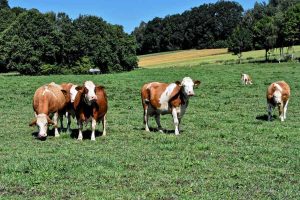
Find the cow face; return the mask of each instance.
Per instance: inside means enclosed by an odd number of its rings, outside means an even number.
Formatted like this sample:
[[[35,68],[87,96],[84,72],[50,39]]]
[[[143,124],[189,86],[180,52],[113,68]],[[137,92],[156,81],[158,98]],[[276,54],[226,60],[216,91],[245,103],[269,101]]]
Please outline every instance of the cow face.
[[[38,114],[40,115],[36,115],[36,119],[31,122],[30,125],[31,126],[37,125],[39,129],[38,138],[43,138],[47,137],[47,133],[48,125],[52,125],[55,123],[45,114]]]
[[[97,97],[95,91],[96,91],[96,87],[94,83],[91,81],[86,81],[84,84],[85,90],[84,88],[85,98],[85,102],[89,105],[90,105],[97,100]]]
[[[280,91],[278,90],[276,90],[273,94],[273,100],[276,105],[281,104],[282,95]]]
[[[274,85],[273,83],[274,90],[275,90],[273,94],[273,100],[276,105],[277,105],[281,104],[282,100],[282,90],[281,86],[276,83]]]
[[[71,103],[74,103],[76,95],[77,95],[78,91],[76,90],[77,86],[78,85],[73,85],[70,89],[70,99]]]
[[[193,81],[190,77],[186,77],[182,80],[181,85],[183,88],[184,93],[188,96],[193,96],[195,95],[194,90],[194,86],[196,86],[200,84],[200,81],[196,80],[198,81]]]

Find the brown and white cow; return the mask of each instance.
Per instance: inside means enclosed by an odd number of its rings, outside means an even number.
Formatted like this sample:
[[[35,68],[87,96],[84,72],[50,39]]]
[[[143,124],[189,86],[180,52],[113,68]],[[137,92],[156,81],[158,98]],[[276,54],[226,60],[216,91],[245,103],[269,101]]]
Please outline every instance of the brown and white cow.
[[[75,118],[75,111],[73,105],[77,92],[76,87],[79,86],[72,83],[62,83],[61,86],[65,91],[69,101],[68,101],[66,106],[65,109],[64,115],[66,116],[67,120],[67,132],[71,132],[70,126],[71,124],[71,117],[74,118]],[[61,125],[62,130],[63,128],[63,115],[61,115],[60,117]]]
[[[201,81],[194,81],[189,77],[185,77],[181,82],[179,81],[170,84],[157,82],[153,82],[145,84],[142,88],[141,91],[142,104],[144,109],[144,118],[145,130],[149,132],[148,120],[149,116],[154,116],[159,130],[161,132],[163,132],[162,127],[160,123],[160,115],[168,114],[172,114],[175,127],[175,135],[179,135],[179,125],[182,118],[185,113],[189,103],[189,98],[194,95],[194,86],[200,85]]]
[[[241,83],[246,85],[251,84],[252,84],[252,80],[250,76],[247,74],[241,74]]]
[[[268,114],[268,120],[270,121],[272,117],[271,115],[272,113],[272,109],[278,106],[280,119],[283,121],[287,118],[286,117],[287,108],[290,96],[290,88],[288,84],[286,82],[282,81],[277,81],[279,82],[275,82],[270,85],[267,90],[267,94]]]
[[[77,93],[75,97],[73,104],[79,129],[78,141],[83,139],[82,131],[83,127],[83,122],[88,123],[90,120],[92,123],[92,131],[91,140],[95,140],[95,130],[97,122],[102,121],[103,129],[103,136],[107,135],[106,134],[106,116],[108,105],[107,96],[103,86],[97,86],[91,81],[86,81],[83,86],[76,86]],[[71,96],[74,96],[74,95],[71,90]]]
[[[52,82],[52,83],[39,87],[36,91],[33,98],[33,107],[35,114],[35,118],[30,124],[30,126],[37,125],[39,128],[38,138],[44,138],[47,136],[47,132],[48,124],[54,125],[55,131],[55,137],[59,137],[59,134],[57,126],[58,117],[63,114],[66,104],[69,101],[67,96],[66,95],[66,91],[62,89],[62,87]],[[50,114],[54,114],[53,119],[52,121],[49,116]]]

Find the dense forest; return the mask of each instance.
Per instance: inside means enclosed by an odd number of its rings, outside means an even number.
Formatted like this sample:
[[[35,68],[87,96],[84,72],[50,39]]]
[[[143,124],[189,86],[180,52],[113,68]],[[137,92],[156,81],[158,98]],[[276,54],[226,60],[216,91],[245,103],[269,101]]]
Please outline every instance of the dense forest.
[[[160,52],[195,48],[199,49],[212,48],[227,48],[236,54],[240,54],[244,51],[258,49],[266,49],[266,59],[268,59],[267,54],[270,49],[279,48],[299,44],[300,40],[300,0],[271,0],[267,3],[255,3],[253,9],[244,11],[241,5],[233,1],[225,1],[221,0],[213,4],[204,4],[198,7],[193,8],[181,14],[171,15],[161,18],[157,17],[147,23],[143,22],[132,33],[136,38],[138,46],[137,51],[138,54],[143,54]]]
[[[122,26],[109,24],[100,17],[87,15],[81,15],[73,20],[65,13],[56,13],[52,12],[42,13],[35,9],[28,10],[18,7],[10,8],[8,0],[0,0],[0,72],[17,71],[23,74],[37,75],[42,74],[58,74],[69,73],[78,74],[87,73],[90,68],[99,68],[102,74],[121,71],[129,71],[137,67],[137,54],[143,54],[186,49],[226,48],[241,57],[243,51],[258,49],[265,49],[267,61],[269,51],[275,48],[281,48],[300,44],[300,0],[270,0],[266,3],[256,3],[252,9],[245,11],[238,2],[220,0],[213,4],[204,4],[186,11],[181,14],[169,15],[163,18],[156,17],[148,22],[143,22],[130,34],[125,33]]]
[[[43,74],[72,73],[78,74],[87,73],[90,68],[99,68],[102,73],[106,73],[131,70],[137,66],[136,46],[136,42],[134,37],[124,32],[122,27],[117,25],[112,25],[106,22],[101,18],[94,16],[82,15],[73,21],[66,13],[42,13],[35,9],[28,10],[18,7],[10,8],[9,4],[7,0],[0,0],[0,72],[17,71],[23,74],[32,74],[30,75]]]

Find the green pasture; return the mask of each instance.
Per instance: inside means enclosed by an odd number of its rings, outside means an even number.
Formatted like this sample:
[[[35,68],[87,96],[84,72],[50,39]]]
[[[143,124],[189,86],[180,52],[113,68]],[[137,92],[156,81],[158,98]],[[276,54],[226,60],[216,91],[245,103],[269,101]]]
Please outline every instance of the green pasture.
[[[300,63],[262,64],[247,64],[238,65],[199,65],[176,68],[150,69],[139,69],[126,73],[103,75],[79,75],[31,76],[0,75],[0,189],[0,199],[175,199],[300,199],[300,86],[299,82],[300,70]],[[98,136],[95,142],[89,140],[90,131],[85,131],[86,139],[82,141],[76,141],[77,129],[76,122],[72,121],[73,134],[63,132],[59,138],[49,137],[44,142],[34,138],[37,128],[27,126],[34,116],[31,103],[34,92],[39,86],[53,81],[57,83],[70,82],[81,84],[86,80],[91,80],[98,84],[104,85],[108,95],[109,103],[107,136]],[[155,81],[174,82],[186,76],[203,81],[195,90],[196,96],[190,99],[189,107],[182,121],[180,136],[175,136],[171,115],[163,116],[161,122],[167,133],[152,132],[148,133],[143,130],[142,109],[140,97],[140,88],[145,82]],[[279,122],[277,108],[274,113],[274,120],[270,122],[266,121],[266,102],[265,95],[267,87],[272,81],[284,80],[290,84],[292,93],[285,122]],[[247,86],[240,84],[240,76],[241,72],[250,74],[253,78],[253,85]],[[150,119],[150,126],[156,128],[155,119]],[[101,135],[101,126],[97,126],[98,135]],[[89,130],[90,124],[84,128]]]

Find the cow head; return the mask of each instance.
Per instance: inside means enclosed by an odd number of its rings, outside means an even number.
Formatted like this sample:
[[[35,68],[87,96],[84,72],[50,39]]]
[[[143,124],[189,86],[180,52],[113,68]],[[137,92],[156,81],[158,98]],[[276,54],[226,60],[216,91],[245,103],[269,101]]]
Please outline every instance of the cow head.
[[[76,90],[82,94],[84,95],[84,102],[88,105],[90,105],[97,100],[97,97],[95,91],[96,93],[96,88],[95,84],[91,81],[87,81],[85,82],[83,87],[79,86],[76,87]]]
[[[76,88],[79,87],[77,85],[73,85],[70,89],[70,102],[73,103],[74,103],[75,99],[76,96],[78,92]]]
[[[276,83],[274,83],[273,86],[274,93],[273,94],[273,100],[276,105],[281,104],[282,98],[282,90],[281,86]]]
[[[195,95],[194,90],[194,86],[198,86],[201,82],[199,80],[193,81],[190,77],[186,77],[181,81],[180,85],[182,88],[185,95],[189,96],[193,96]],[[176,83],[178,84],[179,82],[177,81]]]
[[[48,125],[54,125],[54,122],[50,119],[48,115],[41,113],[43,114],[38,114],[34,120],[28,125],[32,126],[37,125],[39,129],[38,138],[43,138],[47,137],[47,131]]]

